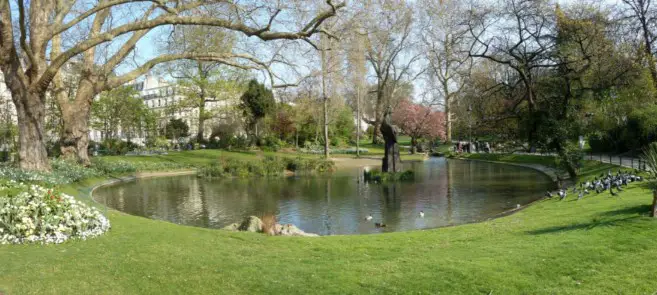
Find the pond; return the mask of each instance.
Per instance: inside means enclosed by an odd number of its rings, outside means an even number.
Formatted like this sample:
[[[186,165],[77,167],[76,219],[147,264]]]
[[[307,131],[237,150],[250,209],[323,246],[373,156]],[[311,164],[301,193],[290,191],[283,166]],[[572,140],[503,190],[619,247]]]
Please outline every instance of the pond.
[[[505,211],[541,198],[546,190],[554,189],[555,185],[548,176],[529,168],[500,164],[439,158],[432,158],[424,162],[405,163],[417,173],[413,181],[384,184],[369,184],[362,181],[362,167],[342,170],[332,175],[276,178],[228,179],[204,179],[191,175],[140,179],[99,188],[94,192],[94,198],[99,202],[115,209],[129,214],[194,226],[212,228],[221,228],[251,215],[275,214],[279,223],[292,223],[307,232],[323,235],[350,234],[363,234],[432,228],[480,221],[496,216]],[[377,228],[374,223],[384,223],[387,227]],[[371,221],[364,220],[369,214],[373,217]],[[420,211],[424,212],[424,218],[419,216]]]

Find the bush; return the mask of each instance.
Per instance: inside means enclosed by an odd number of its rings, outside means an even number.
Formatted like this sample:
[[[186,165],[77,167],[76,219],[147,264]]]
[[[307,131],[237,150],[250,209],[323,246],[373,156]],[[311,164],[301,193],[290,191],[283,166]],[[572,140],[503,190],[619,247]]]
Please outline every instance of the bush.
[[[110,227],[109,220],[93,208],[78,202],[71,196],[35,185],[28,185],[13,181],[0,183],[0,244],[49,243],[61,243],[71,238],[87,239],[98,236],[106,232]]]
[[[215,163],[199,168],[197,173],[201,177],[234,177],[263,176],[281,176],[287,170],[299,173],[302,172],[331,172],[335,170],[335,165],[333,161],[321,159],[287,158],[283,158],[268,156],[261,161],[241,161],[233,159],[222,159]]]
[[[407,171],[397,173],[393,172],[389,172],[385,173],[379,170],[375,169],[375,170],[364,171],[364,182],[370,182],[381,183],[393,181],[406,181],[414,179],[414,171],[410,170],[405,170]]]
[[[92,167],[97,170],[105,174],[114,174],[134,172],[137,170],[135,166],[128,162],[124,161],[108,161],[104,159],[100,158],[92,158]]]
[[[275,152],[279,150],[284,146],[284,142],[277,137],[273,136],[266,136],[260,140],[261,147],[263,151],[271,152]]]

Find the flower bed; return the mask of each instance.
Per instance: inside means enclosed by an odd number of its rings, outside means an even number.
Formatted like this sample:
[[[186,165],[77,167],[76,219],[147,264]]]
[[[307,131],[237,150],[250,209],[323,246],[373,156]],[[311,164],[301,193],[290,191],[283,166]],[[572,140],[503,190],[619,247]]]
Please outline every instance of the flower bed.
[[[110,227],[109,220],[96,209],[79,202],[71,196],[36,185],[30,185],[14,181],[0,183],[0,244],[53,243],[61,243],[72,238],[86,239],[98,236],[106,232]]]

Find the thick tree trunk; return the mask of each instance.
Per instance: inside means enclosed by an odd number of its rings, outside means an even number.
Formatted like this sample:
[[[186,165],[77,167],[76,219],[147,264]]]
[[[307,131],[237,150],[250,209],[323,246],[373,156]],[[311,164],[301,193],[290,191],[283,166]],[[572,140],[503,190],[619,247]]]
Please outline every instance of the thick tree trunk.
[[[62,157],[68,159],[72,159],[85,166],[90,164],[88,152],[89,137],[88,136],[88,119],[85,119],[82,113],[85,112],[81,110],[72,114],[70,111],[66,114],[62,110],[63,131],[60,146]]]
[[[28,170],[49,171],[50,167],[48,160],[45,139],[44,129],[45,107],[45,96],[33,93],[25,92],[23,96],[21,93],[12,93],[12,98],[15,104],[18,119],[19,137],[19,164],[20,168]]]
[[[64,101],[59,102],[62,115],[63,130],[60,144],[60,148],[63,158],[74,160],[86,166],[91,164],[88,153],[89,135],[89,125],[91,109],[91,105],[96,94],[92,88],[92,84],[86,83],[80,83],[77,91],[75,100],[70,102]]]

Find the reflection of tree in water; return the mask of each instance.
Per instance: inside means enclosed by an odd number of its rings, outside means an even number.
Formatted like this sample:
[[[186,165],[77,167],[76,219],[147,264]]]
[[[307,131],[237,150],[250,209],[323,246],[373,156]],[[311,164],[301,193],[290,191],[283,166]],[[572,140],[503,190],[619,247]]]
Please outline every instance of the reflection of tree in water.
[[[326,204],[323,216],[323,220],[326,230],[326,231],[330,236],[332,234],[331,223],[331,182],[330,178],[326,178],[324,187],[325,187],[324,191],[324,195]]]

